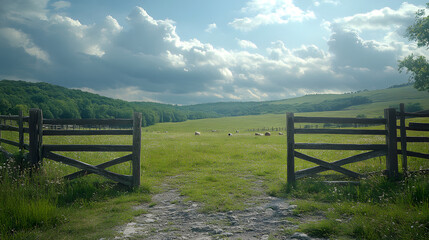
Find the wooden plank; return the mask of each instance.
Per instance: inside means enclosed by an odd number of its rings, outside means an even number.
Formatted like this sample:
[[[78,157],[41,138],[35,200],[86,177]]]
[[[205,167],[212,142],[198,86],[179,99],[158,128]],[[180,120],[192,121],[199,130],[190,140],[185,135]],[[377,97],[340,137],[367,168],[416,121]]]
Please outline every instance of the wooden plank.
[[[429,114],[427,113],[409,113],[403,112],[405,113],[399,112],[397,114],[398,116],[413,117],[429,117]]]
[[[401,138],[403,137],[398,137],[397,140],[397,142],[401,142],[402,144],[402,140],[405,140],[405,142],[429,142],[429,137],[409,137]],[[404,149],[406,148],[402,147],[400,148]]]
[[[424,131],[425,132],[429,130],[419,128],[407,127],[406,126],[406,130],[409,131]]]
[[[17,115],[0,115],[0,119],[8,120],[12,120],[17,121],[19,120],[19,116]]]
[[[41,149],[42,145],[41,138],[40,134],[42,130],[41,127],[43,119],[42,118],[42,113],[40,109],[30,109],[29,114],[30,112],[29,127],[29,151],[30,161],[32,165],[37,166],[41,163],[42,160],[41,155],[42,154]]]
[[[407,162],[407,150],[406,152],[407,146],[407,142],[406,138],[407,138],[406,130],[405,115],[404,116],[405,111],[405,107],[404,103],[400,103],[400,126],[399,124],[400,131],[400,135],[401,149],[405,149],[404,150],[402,153],[402,165],[403,173],[405,173],[408,171]]]
[[[6,125],[0,125],[0,130],[5,131],[12,131],[19,132],[19,128],[14,126]]]
[[[428,131],[429,131],[429,123],[422,123],[410,122],[409,125],[409,129],[411,130]]]
[[[287,133],[287,182],[291,184],[294,184],[296,180],[295,173],[294,160],[294,156],[295,148],[294,150],[295,145],[294,134],[294,113],[287,113],[286,117],[287,121],[286,125]]]
[[[362,161],[369,159],[386,155],[387,151],[383,150],[379,150],[377,151],[373,151],[360,154],[356,155],[336,161],[332,162],[331,164],[338,166],[343,166],[341,165],[349,164]],[[319,173],[330,169],[328,169],[322,166],[317,166],[311,168],[300,170],[295,173],[297,178],[301,178]]]
[[[20,145],[19,143],[6,139],[0,138],[0,142],[8,144],[14,146],[19,147]]]
[[[56,161],[75,167],[82,169],[86,171],[94,173],[102,176],[125,185],[131,185],[131,176],[128,176],[115,173],[102,169],[96,167],[92,165],[82,162],[78,161],[74,159],[70,158],[50,152],[45,152],[45,157],[52,160]]]
[[[133,123],[133,119],[46,119],[42,122],[45,124],[58,125],[130,125],[130,127]]]
[[[38,109],[38,115],[37,128],[38,146],[38,154],[39,164],[41,164],[43,160],[43,139],[43,113],[41,109]]]
[[[412,157],[416,157],[420,158],[429,159],[429,154],[419,153],[420,152],[407,151],[407,155]]]
[[[131,135],[133,134],[133,130],[44,130],[43,133],[44,136],[61,136],[80,135]]]
[[[140,157],[141,153],[141,132],[142,118],[142,114],[137,112],[134,112],[133,125],[133,153],[132,166],[133,176],[132,185],[136,187],[140,185],[141,169],[141,161]]]
[[[295,145],[295,149],[303,149],[324,150],[383,150],[387,149],[387,146],[383,144],[337,144],[317,143],[296,143]]]
[[[333,170],[344,174],[351,177],[356,178],[360,178],[361,176],[360,174],[341,167],[321,160],[304,154],[299,152],[296,152],[295,150],[294,156],[310,162],[317,164],[326,168],[330,170]]]
[[[345,123],[370,124],[385,124],[386,120],[385,119],[373,118],[343,118],[323,117],[303,117],[295,116],[294,118],[294,122],[297,123],[336,123],[338,124]]]
[[[19,149],[22,151],[24,148],[24,138],[23,123],[23,119],[22,121],[23,115],[22,110],[20,110],[19,113],[18,127],[19,137]]]
[[[128,154],[130,155],[123,156],[113,160],[106,162],[100,164],[95,166],[96,167],[102,169],[104,169],[118,164],[132,160],[132,154]],[[63,178],[70,180],[87,175],[93,173],[83,170],[76,172],[68,175]]]
[[[44,145],[44,151],[48,152],[51,151],[68,152],[66,151],[87,152],[132,152],[134,148],[130,145]]]
[[[347,134],[354,135],[386,135],[388,131],[384,130],[370,130],[350,129],[295,129],[295,134],[340,134],[349,135]]]
[[[386,168],[388,175],[389,178],[393,179],[397,177],[398,173],[398,169],[397,148],[397,129],[396,110],[393,108],[389,108],[384,110],[384,116],[387,121],[385,127],[388,133],[386,136],[387,151],[386,162]]]

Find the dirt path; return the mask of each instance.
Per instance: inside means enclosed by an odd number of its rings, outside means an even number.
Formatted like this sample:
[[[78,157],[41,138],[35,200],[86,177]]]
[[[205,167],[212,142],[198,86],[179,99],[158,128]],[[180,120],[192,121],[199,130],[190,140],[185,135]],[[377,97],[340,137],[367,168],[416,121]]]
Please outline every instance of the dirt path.
[[[152,197],[152,203],[137,206],[138,209],[145,209],[149,213],[136,217],[133,221],[119,228],[118,234],[114,239],[153,239],[157,240],[178,239],[241,239],[245,240],[258,239],[300,239],[302,240],[313,239],[304,234],[296,232],[297,227],[296,223],[300,221],[298,216],[291,214],[296,205],[293,205],[287,200],[269,196],[265,194],[251,201],[258,203],[250,205],[243,211],[232,211],[225,213],[201,213],[199,210],[201,206],[197,203],[189,201],[185,201],[185,197],[180,195],[178,189],[169,189]]]

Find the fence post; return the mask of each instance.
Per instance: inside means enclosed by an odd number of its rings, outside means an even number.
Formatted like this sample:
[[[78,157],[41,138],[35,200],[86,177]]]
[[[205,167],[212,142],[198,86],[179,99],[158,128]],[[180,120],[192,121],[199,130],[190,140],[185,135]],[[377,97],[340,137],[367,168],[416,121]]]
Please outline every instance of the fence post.
[[[401,143],[402,161],[402,165],[403,173],[406,174],[408,170],[407,165],[407,149],[406,132],[405,113],[405,108],[404,103],[400,103],[400,133]]]
[[[384,110],[384,113],[386,121],[386,127],[387,133],[386,137],[387,149],[387,153],[386,166],[387,174],[390,179],[395,178],[398,174],[398,170],[397,147],[397,143],[396,110],[393,108],[389,108]]]
[[[287,113],[286,119],[287,119],[287,148],[287,183],[292,184],[294,184],[296,180],[295,176],[294,159],[294,143],[295,145],[294,138],[294,113]]]
[[[132,170],[132,175],[133,173],[132,182],[132,186],[136,187],[140,185],[140,178],[141,164],[140,160],[141,150],[141,130],[142,118],[142,114],[138,112],[134,112],[133,125],[133,149]]]
[[[23,123],[23,113],[21,109],[19,112],[18,118],[19,117],[18,121],[19,135],[19,147],[20,151],[23,151],[24,147],[24,140]]]
[[[42,161],[42,153],[41,149],[42,145],[42,134],[43,128],[42,130],[43,122],[42,111],[39,109],[30,109],[29,114],[29,146],[30,162],[33,166],[37,166],[36,167],[40,165]]]

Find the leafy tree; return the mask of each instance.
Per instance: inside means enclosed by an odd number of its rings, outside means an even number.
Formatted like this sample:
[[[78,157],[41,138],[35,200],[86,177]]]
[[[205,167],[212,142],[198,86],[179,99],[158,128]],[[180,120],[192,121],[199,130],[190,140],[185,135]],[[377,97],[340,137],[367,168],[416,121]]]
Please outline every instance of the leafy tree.
[[[399,61],[398,69],[400,73],[406,68],[406,73],[411,73],[410,81],[414,81],[414,87],[420,91],[429,90],[429,63],[424,56],[415,56],[412,54]],[[416,18],[414,24],[408,27],[406,31],[406,36],[410,40],[417,42],[418,47],[425,47],[429,50],[429,15],[425,17],[425,9],[422,9],[416,12]],[[429,8],[429,4],[428,2],[426,8]]]
[[[409,103],[405,105],[405,111],[408,112],[415,112],[422,111],[423,109],[423,108],[420,103]]]
[[[10,111],[9,110],[12,106],[8,100],[4,98],[1,98],[0,101],[0,114],[6,114]]]
[[[18,115],[20,110],[21,112],[22,110],[23,115],[28,115],[29,113],[29,109],[27,105],[21,104],[16,104],[18,105],[14,105],[16,106],[12,108],[11,113],[14,115]]]

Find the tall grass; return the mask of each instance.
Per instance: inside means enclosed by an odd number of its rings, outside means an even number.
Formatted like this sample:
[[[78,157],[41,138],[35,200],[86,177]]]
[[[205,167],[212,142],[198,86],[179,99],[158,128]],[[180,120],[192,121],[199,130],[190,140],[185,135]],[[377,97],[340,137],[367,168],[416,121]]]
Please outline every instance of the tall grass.
[[[391,181],[382,176],[373,176],[363,181],[358,185],[348,185],[342,186],[326,184],[318,179],[310,179],[299,181],[294,188],[285,185],[281,193],[285,196],[306,200],[296,200],[297,207],[296,214],[313,214],[317,210],[321,210],[327,219],[321,221],[302,224],[300,229],[312,236],[327,238],[350,237],[360,239],[427,239],[429,235],[429,176],[419,174],[408,177],[401,181]]]
[[[142,136],[142,187],[136,191],[130,192],[97,175],[91,175],[71,181],[61,180],[64,175],[74,172],[75,168],[45,159],[41,169],[31,174],[18,168],[16,162],[6,159],[1,160],[0,205],[1,239],[55,239],[58,235],[67,240],[77,236],[83,239],[97,239],[113,235],[113,227],[137,214],[130,206],[134,204],[149,201],[148,190],[161,191],[165,186],[178,188],[189,200],[200,202],[205,212],[244,209],[253,197],[265,192],[275,195],[305,199],[311,203],[298,203],[299,214],[308,214],[300,206],[313,205],[307,209],[320,209],[327,218],[326,222],[300,226],[305,232],[321,236],[346,236],[364,239],[374,239],[383,235],[389,236],[393,233],[417,239],[427,231],[428,203],[427,178],[420,176],[406,179],[402,182],[390,182],[381,177],[364,180],[360,186],[328,186],[315,181],[298,180],[297,189],[286,189],[286,136],[281,136],[274,132],[271,137],[258,137],[246,129],[269,127],[281,127],[285,125],[285,114],[198,120],[179,123],[166,123],[144,128]],[[132,139],[125,137],[50,137],[44,138],[44,144],[130,144]],[[296,135],[296,142],[363,143],[383,143],[384,137],[357,137],[314,135]],[[94,165],[122,156],[124,153],[60,153],[67,156]],[[385,170],[385,158],[381,157],[344,166],[350,170],[362,173]],[[359,153],[359,151],[319,151],[309,150],[302,152],[330,162]],[[399,232],[380,232],[371,219],[387,229],[387,219],[392,219],[405,227]],[[415,158],[409,158],[410,171],[429,167],[429,161]],[[124,163],[108,169],[121,174],[131,174],[130,163]],[[316,165],[296,158],[296,171]],[[415,143],[409,145],[413,151],[427,152],[427,144]],[[354,117],[355,113],[342,112],[343,116]],[[342,178],[339,174],[330,171],[326,174],[335,174],[335,178]],[[384,208],[398,210],[381,213]],[[406,235],[404,229],[411,229],[412,234]],[[195,136],[193,131],[201,131],[201,136]],[[226,135],[232,131],[232,138]],[[342,224],[335,224],[338,218]],[[328,112],[319,115],[328,116]]]
[[[114,213],[111,222],[97,230],[86,228],[106,221],[96,216],[86,216],[87,220],[95,220],[82,227],[78,222],[74,223],[74,228],[85,229],[76,235],[80,238],[93,234],[87,231],[97,232],[101,237],[106,235],[103,231],[124,221],[132,216],[135,211],[130,207],[134,202],[149,201],[148,194],[148,188],[145,184],[139,189],[133,191],[129,188],[120,185],[95,175],[91,175],[71,181],[64,181],[62,176],[76,171],[76,168],[45,159],[39,169],[28,168],[25,154],[18,152],[12,157],[7,159],[1,154],[0,159],[0,239],[41,239],[39,232],[46,232],[50,229],[64,229],[61,231],[71,231],[61,227],[74,221],[73,216],[77,216],[75,211],[86,212],[100,209],[99,215],[103,215],[103,209],[113,209],[113,207],[106,207],[101,203],[120,199],[125,197],[126,201],[122,200],[114,207],[123,209]],[[83,137],[78,138],[74,137],[49,137],[44,139],[45,143],[76,144],[101,144],[107,141],[117,144],[130,144],[131,140],[124,138],[105,138],[97,137],[90,139]],[[91,164],[98,164],[122,156],[124,153],[60,153]],[[130,174],[130,163],[124,163],[108,169],[123,174]],[[2,136],[13,140],[16,134],[12,132],[3,132]],[[7,151],[18,151],[17,149],[6,145]],[[42,237],[48,239],[54,236],[52,235]],[[65,240],[68,235],[63,233]]]
[[[1,204],[0,219],[0,233],[3,238],[11,234],[16,231],[42,226],[53,225],[59,222],[61,214],[56,207],[57,195],[57,183],[49,184],[42,174],[37,173],[30,175],[28,171],[22,171],[17,163],[20,156],[17,155],[13,158],[5,159],[2,155],[0,162],[0,200]]]

